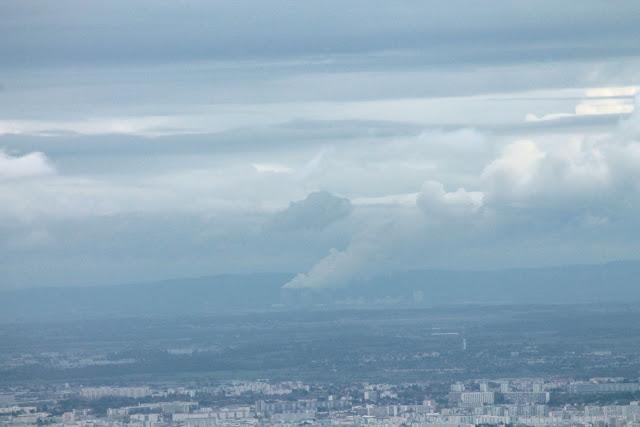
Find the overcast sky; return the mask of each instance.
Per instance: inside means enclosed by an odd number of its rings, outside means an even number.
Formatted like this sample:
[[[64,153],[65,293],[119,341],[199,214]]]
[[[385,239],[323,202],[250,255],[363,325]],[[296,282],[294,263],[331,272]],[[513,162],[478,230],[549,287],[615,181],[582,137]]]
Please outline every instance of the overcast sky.
[[[482,269],[591,263],[640,258],[640,111],[635,111],[640,82],[640,1],[450,1],[110,1],[106,2],[21,0],[0,2],[0,288],[110,284],[213,274],[273,271],[299,273],[286,287],[345,287],[353,278],[387,271],[421,268]]]

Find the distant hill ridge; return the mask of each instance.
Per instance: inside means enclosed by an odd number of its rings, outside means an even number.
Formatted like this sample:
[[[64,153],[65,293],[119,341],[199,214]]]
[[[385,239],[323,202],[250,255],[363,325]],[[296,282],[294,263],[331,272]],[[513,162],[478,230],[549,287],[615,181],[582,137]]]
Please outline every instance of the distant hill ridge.
[[[606,264],[482,271],[444,270],[420,270],[390,273],[354,281],[350,286],[333,289],[282,289],[283,285],[294,276],[289,273],[263,273],[240,275],[219,275],[207,277],[167,280],[156,282],[98,287],[32,288],[0,292],[0,322],[57,320],[108,317],[136,317],[198,315],[273,309],[289,309],[303,307],[422,307],[450,304],[554,304],[640,301],[640,261],[619,261]]]

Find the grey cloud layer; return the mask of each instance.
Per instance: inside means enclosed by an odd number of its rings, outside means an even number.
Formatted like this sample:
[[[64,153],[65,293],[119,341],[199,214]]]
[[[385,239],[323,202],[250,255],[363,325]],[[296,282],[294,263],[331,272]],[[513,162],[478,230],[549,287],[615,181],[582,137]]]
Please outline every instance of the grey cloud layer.
[[[599,0],[581,1],[580,5],[550,1],[517,1],[494,0],[482,2],[452,1],[387,1],[313,2],[274,1],[224,2],[186,1],[181,3],[149,1],[132,3],[119,0],[100,3],[61,1],[48,5],[33,1],[3,1],[1,12],[4,36],[0,44],[0,53],[6,61],[24,63],[81,61],[86,62],[154,60],[161,61],[190,58],[297,55],[301,53],[354,52],[405,49],[420,49],[426,51],[431,60],[439,62],[520,59],[531,57],[542,59],[550,54],[557,56],[602,56],[637,53],[638,30],[636,20],[640,7],[635,1],[610,2]]]

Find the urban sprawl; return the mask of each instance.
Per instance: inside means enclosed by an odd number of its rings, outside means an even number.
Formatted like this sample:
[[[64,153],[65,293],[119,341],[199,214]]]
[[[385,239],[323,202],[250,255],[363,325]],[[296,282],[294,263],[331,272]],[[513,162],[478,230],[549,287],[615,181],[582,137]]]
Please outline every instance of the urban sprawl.
[[[309,384],[298,381],[275,382],[266,380],[252,381],[237,381],[195,386],[156,385],[152,386],[86,386],[70,384],[26,387],[5,387],[0,393],[0,425],[7,426],[43,425],[73,427],[115,427],[124,426],[147,427],[176,426],[191,427],[226,426],[431,426],[519,425],[527,426],[640,426],[640,401],[630,399],[640,392],[640,382],[621,378],[594,378],[587,380],[527,378],[515,379],[475,380],[450,384],[448,388],[440,388],[427,382],[393,384]]]

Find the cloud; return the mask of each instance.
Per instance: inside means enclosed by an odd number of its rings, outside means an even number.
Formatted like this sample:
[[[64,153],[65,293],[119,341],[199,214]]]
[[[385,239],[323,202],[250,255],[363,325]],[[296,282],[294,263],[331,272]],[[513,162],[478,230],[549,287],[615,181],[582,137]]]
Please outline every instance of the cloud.
[[[171,116],[144,116],[87,118],[80,120],[0,120],[0,136],[9,135],[62,136],[86,135],[90,136],[103,135],[134,135],[148,137],[156,137],[172,135],[183,135],[200,134],[218,131],[227,130],[231,127],[227,123],[233,123],[233,117],[228,117],[226,123],[217,120],[212,116],[204,118],[196,116],[173,115]]]
[[[542,220],[548,220],[550,215],[561,215],[566,218],[588,215],[598,217],[621,215],[630,207],[640,202],[640,112],[637,108],[630,117],[622,121],[611,133],[602,135],[577,135],[555,140],[518,140],[505,145],[498,157],[485,166],[478,180],[479,186],[485,195],[485,205],[496,211],[513,208],[534,213]]]
[[[505,145],[494,159],[488,162],[474,179],[475,192],[461,187],[454,191],[447,191],[443,182],[427,180],[415,199],[415,205],[423,214],[424,221],[414,217],[409,221],[387,209],[389,222],[403,227],[369,228],[366,233],[355,236],[345,250],[333,250],[304,273],[300,274],[284,286],[291,288],[317,288],[347,286],[362,278],[382,270],[381,265],[402,268],[402,263],[416,262],[420,265],[427,265],[435,260],[442,262],[444,256],[452,250],[451,262],[465,253],[490,252],[486,257],[503,262],[513,253],[545,251],[550,256],[561,253],[565,256],[592,249],[578,249],[580,240],[591,246],[596,245],[610,255],[620,250],[618,245],[637,245],[631,241],[623,243],[629,230],[639,225],[637,220],[640,209],[640,113],[636,110],[628,120],[623,121],[611,135],[572,136],[563,140],[516,140]],[[380,205],[392,205],[393,197],[373,199],[381,203],[357,203],[358,210]]]
[[[357,206],[403,206],[410,207],[415,205],[419,193],[406,193],[404,194],[393,194],[376,197],[359,197],[352,200],[353,204]]]
[[[463,188],[459,188],[454,192],[446,192],[443,185],[436,181],[427,181],[423,186],[417,198],[416,202],[417,206],[421,208],[427,216],[435,218],[447,218],[452,217],[459,218],[463,218],[469,215],[477,213],[481,208],[483,204],[484,193],[480,192],[467,191]]]
[[[616,158],[610,150],[613,146],[607,141],[591,141],[580,138],[567,141],[560,145],[543,147],[543,144],[530,141],[518,141],[506,146],[499,157],[485,167],[480,177],[482,187],[486,193],[488,203],[497,209],[508,206],[526,209],[572,212],[583,209],[588,205],[604,207],[602,196],[621,189],[615,188]]]
[[[586,99],[576,105],[573,113],[550,113],[539,116],[529,112],[525,117],[525,122],[541,122],[592,116],[622,116],[630,114],[634,111],[634,107],[633,103],[626,99],[614,98],[609,99],[585,98]]]
[[[33,177],[53,174],[55,170],[45,155],[40,152],[34,152],[19,156],[12,156],[4,152],[0,151],[0,179],[7,179]]]
[[[506,146],[502,151],[501,155],[484,168],[481,177],[487,187],[489,186],[492,194],[497,193],[508,193],[511,195],[517,195],[524,192],[534,179],[540,163],[544,160],[545,155],[534,142],[526,140],[512,143]]]
[[[365,210],[359,215],[375,215],[377,220],[369,219],[368,224],[362,231],[355,233],[346,248],[342,250],[331,249],[327,255],[319,260],[305,273],[300,273],[283,287],[293,289],[323,289],[344,287],[390,269],[405,268],[407,261],[413,262],[418,252],[414,249],[424,241],[442,238],[432,231],[442,224],[454,221],[464,221],[479,213],[483,205],[483,196],[481,192],[467,191],[462,188],[452,192],[446,192],[443,185],[436,181],[427,181],[419,193],[375,198],[358,199],[357,209]],[[449,237],[455,238],[458,233],[456,229]],[[381,223],[379,218],[385,218]]]
[[[631,97],[636,96],[639,92],[639,87],[635,86],[623,86],[619,87],[601,87],[589,88],[585,90],[585,95],[590,98],[625,97]]]
[[[563,7],[552,1],[537,1],[534,8],[530,3],[508,3],[492,0],[477,5],[459,1],[433,1],[400,3],[374,2],[359,0],[346,3],[333,0],[319,4],[306,2],[294,5],[280,0],[267,2],[255,1],[244,4],[190,1],[187,8],[170,3],[142,2],[143,13],[131,13],[128,2],[118,0],[97,4],[76,1],[60,1],[58,7],[43,14],[32,0],[1,2],[0,8],[1,23],[16,35],[0,42],[0,53],[8,63],[44,63],[161,61],[172,62],[189,59],[267,56],[274,58],[305,54],[321,55],[327,52],[353,53],[384,51],[392,49],[423,49],[432,63],[446,61],[459,63],[487,58],[495,60],[561,57],[620,55],[636,52],[637,31],[634,18],[639,12],[635,2],[623,2],[613,12],[608,4],[594,0],[584,0],[579,11],[569,5]],[[600,30],[598,35],[592,33],[593,27]]]
[[[311,193],[303,200],[295,202],[291,202],[288,208],[274,215],[271,224],[276,230],[320,230],[326,227],[332,223],[348,216],[352,210],[352,205],[350,200],[345,198],[339,197],[325,191],[321,191]]]
[[[0,221],[8,229],[19,223],[27,230],[45,230],[52,221],[52,236],[73,236],[81,242],[52,238],[44,246],[42,234],[34,233],[22,250],[42,250],[29,258],[16,251],[11,260],[0,264],[0,277],[12,263],[16,275],[52,280],[38,267],[60,263],[59,283],[75,259],[83,259],[84,274],[74,269],[74,282],[116,271],[124,279],[134,271],[175,276],[248,269],[305,272],[295,286],[335,286],[387,267],[452,265],[459,268],[488,261],[543,263],[545,254],[513,260],[534,241],[556,239],[545,247],[549,257],[563,262],[585,250],[584,241],[603,253],[635,254],[637,247],[629,230],[635,230],[640,174],[639,120],[635,115],[614,132],[615,122],[630,115],[640,73],[637,15],[640,3],[630,2],[615,10],[600,0],[587,0],[578,8],[544,0],[535,4],[489,0],[495,7],[456,0],[449,2],[337,2],[325,4],[250,1],[248,5],[188,0],[189,6],[145,0],[144,13],[121,13],[130,8],[124,0],[96,3],[63,0],[46,13],[27,0],[0,4],[0,20],[14,37],[0,39],[4,87],[0,109],[0,146],[6,148],[0,172]],[[105,268],[104,254],[93,250],[98,241],[113,248],[114,262]],[[14,179],[46,174],[48,179]],[[64,174],[57,174],[43,151]],[[126,257],[128,267],[114,268]]]
[[[293,169],[284,165],[279,164],[275,163],[253,163],[252,165],[258,173],[263,173],[286,174],[290,174],[295,173]]]

